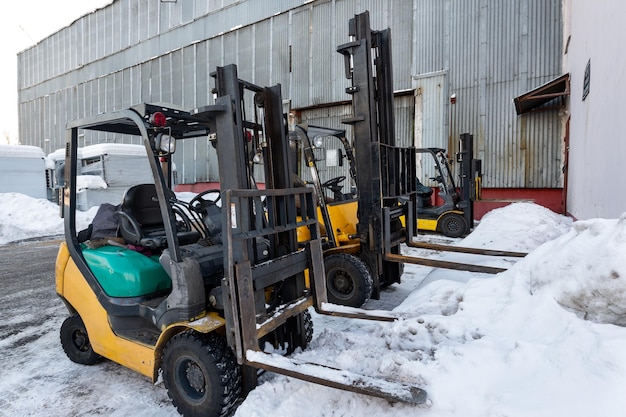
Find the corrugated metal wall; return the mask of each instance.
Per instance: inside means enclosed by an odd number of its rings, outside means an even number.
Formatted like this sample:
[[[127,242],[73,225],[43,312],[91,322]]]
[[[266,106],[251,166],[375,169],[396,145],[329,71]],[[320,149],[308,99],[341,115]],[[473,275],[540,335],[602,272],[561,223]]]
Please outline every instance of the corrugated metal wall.
[[[18,55],[20,142],[41,146],[45,138],[51,139],[51,150],[64,146],[66,121],[123,108],[142,101],[164,101],[191,108],[212,103],[210,73],[218,65],[237,63],[241,77],[261,85],[283,84],[283,96],[296,109],[348,100],[342,56],[335,52],[338,45],[347,42],[347,21],[356,14],[369,9],[373,28],[392,27],[394,90],[414,90],[417,94],[397,98],[396,119],[398,144],[422,142],[424,146],[441,146],[455,153],[459,134],[466,132],[474,133],[477,155],[483,159],[485,187],[557,187],[561,185],[562,128],[557,113],[539,113],[520,117],[515,114],[512,98],[561,74],[561,0],[525,0],[501,2],[496,0],[318,0],[304,4],[301,0],[188,0],[166,4],[153,0],[116,0],[110,5],[85,16]],[[214,152],[208,143],[183,145],[176,157],[179,181],[187,183],[218,180]],[[87,133],[84,145],[105,141],[130,142],[130,138]],[[320,124],[339,126],[339,118],[325,117]],[[302,112],[303,121],[316,120],[316,112]],[[456,94],[456,105],[449,104],[449,94]]]

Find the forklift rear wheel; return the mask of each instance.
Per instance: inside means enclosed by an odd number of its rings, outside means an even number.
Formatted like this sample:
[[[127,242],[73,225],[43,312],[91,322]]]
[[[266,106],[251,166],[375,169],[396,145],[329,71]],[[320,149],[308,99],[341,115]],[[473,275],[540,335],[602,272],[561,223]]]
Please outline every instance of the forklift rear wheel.
[[[241,380],[240,369],[232,352],[223,338],[215,334],[204,335],[191,331],[187,331],[178,334],[167,342],[162,355],[162,367],[164,384],[174,405],[183,416],[209,416],[220,417],[228,414],[241,394]]]
[[[469,233],[469,226],[467,222],[463,216],[457,213],[445,213],[439,222],[441,231],[444,235],[450,237],[457,238]]]
[[[76,363],[87,365],[93,365],[99,361],[101,357],[93,351],[84,323],[78,314],[74,314],[64,320],[61,326],[60,333],[61,344],[64,351],[70,360]]]
[[[329,302],[336,304],[360,308],[371,297],[373,288],[373,281],[367,265],[358,257],[351,254],[340,253],[327,256],[324,263],[326,272],[327,289]]]

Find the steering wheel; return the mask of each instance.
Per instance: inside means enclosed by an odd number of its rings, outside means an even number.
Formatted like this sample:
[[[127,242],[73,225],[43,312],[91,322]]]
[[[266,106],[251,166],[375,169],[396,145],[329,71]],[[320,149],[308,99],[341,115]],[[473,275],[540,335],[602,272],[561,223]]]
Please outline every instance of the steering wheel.
[[[323,187],[328,188],[332,190],[335,188],[339,187],[339,184],[345,180],[347,176],[338,176],[327,181],[320,185]]]
[[[221,198],[221,193],[219,189],[210,189],[201,192],[192,198],[189,203],[189,207],[196,212],[200,212],[204,211],[205,205],[211,206],[216,204]],[[210,198],[203,198],[207,195],[213,193],[217,193],[217,197],[212,199]]]
[[[189,217],[180,207],[176,206],[172,206],[172,210],[177,217],[177,231],[192,231],[193,229],[192,223]]]

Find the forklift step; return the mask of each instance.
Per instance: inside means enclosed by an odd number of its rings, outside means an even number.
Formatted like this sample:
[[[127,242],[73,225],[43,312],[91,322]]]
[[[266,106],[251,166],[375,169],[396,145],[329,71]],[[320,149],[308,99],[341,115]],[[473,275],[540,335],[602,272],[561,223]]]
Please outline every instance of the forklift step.
[[[248,350],[246,354],[246,363],[253,367],[314,383],[330,387],[382,398],[392,402],[403,402],[413,404],[423,404],[427,398],[427,392],[420,388],[380,378],[352,373],[352,372],[318,364],[303,361],[274,354],[270,354],[258,351]]]

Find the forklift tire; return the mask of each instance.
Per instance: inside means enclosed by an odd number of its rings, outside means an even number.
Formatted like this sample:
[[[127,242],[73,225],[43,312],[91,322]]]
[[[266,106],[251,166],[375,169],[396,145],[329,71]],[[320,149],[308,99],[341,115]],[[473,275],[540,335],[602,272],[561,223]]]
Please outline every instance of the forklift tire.
[[[367,265],[358,257],[354,255],[345,253],[340,253],[327,256],[324,262],[326,274],[326,279],[328,299],[330,303],[360,308],[364,303],[370,299],[373,289],[373,281]]]
[[[194,416],[219,417],[228,415],[241,395],[241,372],[234,355],[223,338],[213,333],[205,335],[191,331],[185,331],[174,336],[167,342],[162,355],[162,362],[163,380],[169,396],[180,414],[187,417]]]
[[[468,224],[464,217],[458,213],[454,213],[450,212],[443,215],[439,221],[439,227],[442,233],[446,236],[454,238],[458,238],[463,236],[469,233],[470,229]]]
[[[313,323],[311,314],[308,310],[304,310],[302,314],[303,318],[305,337],[305,345],[302,349],[306,349],[312,340],[314,331]]]
[[[100,361],[101,357],[93,351],[84,323],[78,314],[74,314],[64,320],[61,326],[60,333],[61,344],[64,351],[71,361],[79,364],[88,365],[93,365]]]

